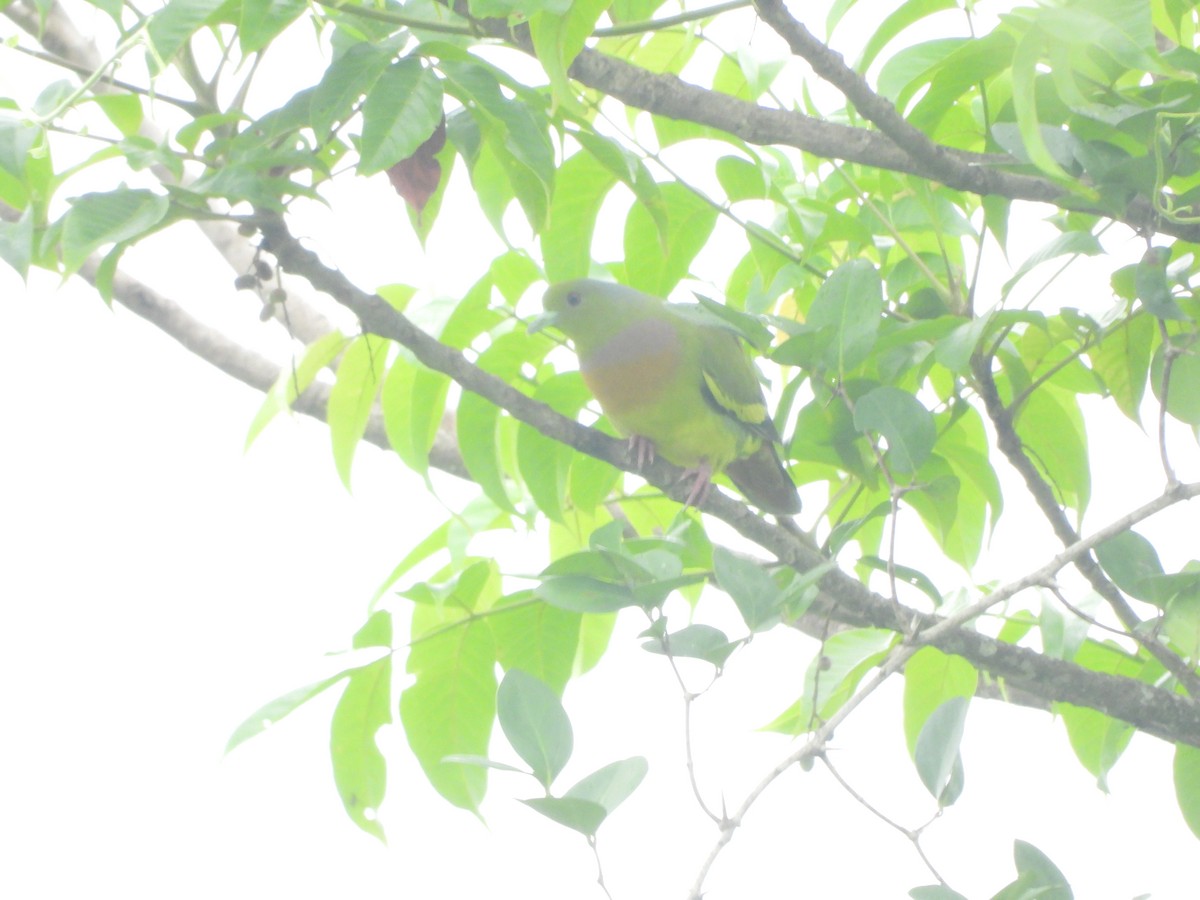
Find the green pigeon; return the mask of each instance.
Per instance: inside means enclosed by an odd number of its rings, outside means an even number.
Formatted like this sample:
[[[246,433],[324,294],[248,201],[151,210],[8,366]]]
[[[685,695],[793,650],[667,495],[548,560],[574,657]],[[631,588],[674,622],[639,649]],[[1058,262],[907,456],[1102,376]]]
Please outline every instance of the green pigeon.
[[[528,327],[531,333],[553,325],[571,340],[579,359],[582,378],[615,428],[628,439],[639,467],[656,455],[688,470],[693,484],[686,501],[689,506],[704,499],[713,475],[724,470],[749,501],[764,511],[787,516],[800,511],[800,498],[774,447],[781,439],[768,413],[756,372],[737,334],[693,306],[671,304],[622,285],[581,278],[551,286],[543,297],[545,312]]]

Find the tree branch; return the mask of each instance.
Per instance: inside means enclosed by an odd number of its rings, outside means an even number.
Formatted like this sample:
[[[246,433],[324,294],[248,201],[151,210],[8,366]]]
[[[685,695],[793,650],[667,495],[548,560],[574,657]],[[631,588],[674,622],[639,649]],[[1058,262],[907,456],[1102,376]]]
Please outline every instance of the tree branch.
[[[3,14],[42,45],[54,58],[54,64],[65,65],[81,73],[93,73],[102,63],[102,57],[95,44],[81,33],[59,3],[53,0],[44,9],[29,0],[16,0],[3,9]],[[282,303],[270,303],[268,290],[257,291],[262,306],[271,310],[272,317],[286,326],[291,334],[303,343],[308,344],[333,330],[333,326],[311,301],[303,297],[291,295]],[[251,272],[256,255],[255,248],[228,222],[217,219],[199,219],[194,222],[237,274]],[[166,136],[152,119],[144,118],[138,132],[156,143],[164,143]],[[181,181],[162,164],[152,164],[150,169],[162,184],[188,183],[187,175]],[[103,79],[94,86],[96,93],[105,93],[122,86],[110,79]],[[173,100],[178,105],[188,101]]]
[[[928,632],[920,641],[969,660],[977,667],[1025,692],[1054,702],[1066,702],[1099,710],[1167,740],[1200,745],[1200,702],[1150,685],[1094,671],[983,635],[964,626],[933,631],[944,619],[934,615],[920,613],[870,592],[861,582],[839,571],[832,571],[820,582],[832,605],[822,612],[848,624],[881,627],[905,634]],[[280,216],[263,212],[256,219],[284,270],[301,276],[354,312],[367,332],[397,341],[407,347],[424,365],[448,375],[465,389],[480,395],[547,436],[622,469],[633,471],[623,443],[564,417],[469,362],[464,355],[424,333],[380,297],[362,291],[304,247],[290,233]],[[806,572],[824,561],[818,552],[782,527],[757,516],[744,505],[714,489],[702,504],[703,511],[720,519],[791,567]],[[682,502],[687,492],[679,469],[659,460],[638,474]]]
[[[113,298],[132,312],[164,331],[189,351],[239,381],[262,392],[269,391],[285,370],[272,361],[246,348],[192,316],[179,306],[144,284],[118,271],[113,278]],[[438,431],[430,456],[430,465],[457,477],[469,478],[453,437],[443,428]],[[315,380],[293,403],[293,409],[320,421],[325,422],[330,387]],[[363,439],[384,450],[391,450],[381,412],[373,410]],[[98,261],[89,258],[78,274],[94,285]]]
[[[814,37],[808,29],[788,12],[780,0],[755,0],[755,8],[760,17],[785,40],[792,52],[809,63],[815,74],[839,89],[858,111],[915,161],[927,164],[943,174],[936,179],[945,183],[971,178],[966,164],[948,154],[948,149],[933,142],[922,132],[905,121],[893,104],[874,92],[863,77],[846,65],[842,56]]]
[[[1039,508],[1064,546],[1080,544],[1080,538],[1058,502],[1050,485],[1043,477],[1030,457],[1025,453],[1023,444],[1013,425],[1011,411],[1003,405],[991,371],[991,358],[978,355],[972,361],[973,371],[985,409],[996,430],[998,447],[1021,476]],[[1120,590],[1105,574],[1088,547],[1087,551],[1076,555],[1072,562],[1096,592],[1106,600],[1130,635],[1179,680],[1193,697],[1200,698],[1200,679],[1188,664],[1156,639],[1143,637],[1140,630],[1142,621]]]
[[[891,135],[819,120],[797,112],[771,108],[693,85],[673,75],[655,73],[590,49],[583,49],[569,70],[571,77],[630,106],[659,115],[719,129],[752,144],[790,146],[815,155],[928,178],[954,188],[982,196],[995,195],[1013,199],[1053,203],[1067,209],[1115,218],[1141,233],[1163,233],[1194,242],[1200,240],[1200,223],[1163,221],[1146,198],[1133,199],[1121,215],[1096,207],[1047,178],[1004,171],[1000,167],[1020,165],[1008,155],[972,153],[913,138],[907,125],[895,114],[894,120],[881,110],[882,98],[867,106],[897,134],[907,134],[899,144]],[[491,35],[503,38],[530,52],[532,48],[502,25],[480,23]]]

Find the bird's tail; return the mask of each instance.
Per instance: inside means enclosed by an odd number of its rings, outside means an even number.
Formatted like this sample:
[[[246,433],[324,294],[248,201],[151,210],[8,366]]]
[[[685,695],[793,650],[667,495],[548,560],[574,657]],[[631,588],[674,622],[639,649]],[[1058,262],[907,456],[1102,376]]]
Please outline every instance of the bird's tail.
[[[762,445],[752,454],[729,463],[724,469],[735,485],[752,504],[765,512],[777,515],[795,515],[801,510],[801,502],[794,483],[782,465],[774,446],[771,442],[763,441]]]

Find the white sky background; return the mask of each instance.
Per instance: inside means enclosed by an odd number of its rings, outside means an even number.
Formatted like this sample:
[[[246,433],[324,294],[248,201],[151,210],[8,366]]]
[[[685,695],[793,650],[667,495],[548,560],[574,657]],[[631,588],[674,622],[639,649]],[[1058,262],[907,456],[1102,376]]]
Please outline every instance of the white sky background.
[[[362,446],[349,496],[334,473],[325,426],[300,417],[275,423],[244,456],[244,433],[262,397],[195,358],[122,308],[112,312],[77,282],[56,293],[54,280],[38,274],[29,290],[6,268],[0,274],[7,351],[0,355],[0,379],[10,390],[0,461],[0,504],[8,527],[0,548],[0,847],[0,897],[90,896],[111,886],[127,897],[595,897],[592,857],[582,838],[516,803],[532,786],[511,776],[493,775],[483,823],[436,797],[394,730],[383,739],[390,750],[387,849],[357,830],[343,814],[329,769],[327,728],[334,695],[321,698],[225,759],[221,751],[233,727],[261,703],[330,671],[324,653],[345,648],[379,582],[410,546],[446,515],[391,455]],[[980,701],[973,705],[963,748],[967,791],[924,838],[926,850],[953,886],[972,897],[988,896],[1012,878],[1011,840],[1026,839],[1050,854],[1082,897],[1195,897],[1197,846],[1174,806],[1168,746],[1140,735],[1110,777],[1113,795],[1102,795],[1070,752],[1062,726],[1048,715]],[[638,650],[639,619],[628,614],[600,668],[567,688],[577,747],[563,786],[614,759],[642,753],[651,761],[650,777],[600,832],[607,882],[616,898],[683,897],[717,834],[690,796],[682,759],[682,701],[666,661]],[[891,897],[931,880],[908,842],[862,809],[820,768],[787,774],[756,807],[705,883],[711,898]],[[793,746],[782,737],[753,732],[795,698],[815,644],[795,634],[759,635],[695,711],[697,771],[710,803],[723,793],[731,807]],[[404,280],[453,297],[486,268],[495,242],[477,214],[478,234],[436,232],[426,260],[410,237],[400,201],[380,178],[349,179],[330,213],[311,215],[298,230],[363,286]],[[832,758],[858,791],[906,826],[920,825],[934,810],[903,748],[897,680],[852,716],[833,741]],[[172,298],[245,335],[271,335],[216,253],[197,254],[169,235],[129,255],[132,266]],[[1152,495],[1160,480],[1153,445],[1131,426],[1092,445],[1096,499],[1087,521],[1096,527]],[[1044,562],[1053,549],[1026,506],[1013,502],[992,545],[997,561],[980,578],[1011,578]],[[1178,509],[1142,529],[1148,535],[1195,535],[1195,511]],[[1183,434],[1175,457],[1182,477],[1196,477],[1196,443]],[[1191,541],[1161,548],[1168,569],[1197,554]],[[716,596],[706,602],[707,620],[741,632]],[[1073,281],[1073,292],[1107,305],[1104,282]],[[727,268],[716,258],[706,271],[719,285]],[[499,737],[493,755],[514,759]]]

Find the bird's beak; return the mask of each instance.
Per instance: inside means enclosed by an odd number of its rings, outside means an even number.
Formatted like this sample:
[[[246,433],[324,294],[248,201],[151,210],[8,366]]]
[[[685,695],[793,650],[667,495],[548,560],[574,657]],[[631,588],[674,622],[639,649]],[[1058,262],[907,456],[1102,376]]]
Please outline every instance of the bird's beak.
[[[531,321],[527,328],[527,333],[533,334],[540,331],[549,326],[555,325],[559,317],[558,311],[546,311]]]

